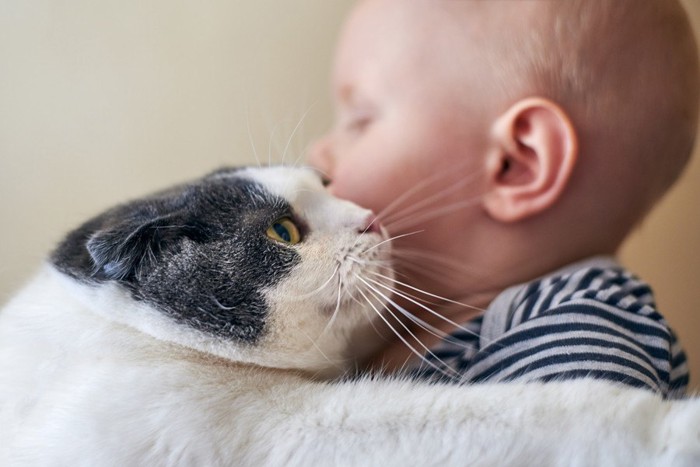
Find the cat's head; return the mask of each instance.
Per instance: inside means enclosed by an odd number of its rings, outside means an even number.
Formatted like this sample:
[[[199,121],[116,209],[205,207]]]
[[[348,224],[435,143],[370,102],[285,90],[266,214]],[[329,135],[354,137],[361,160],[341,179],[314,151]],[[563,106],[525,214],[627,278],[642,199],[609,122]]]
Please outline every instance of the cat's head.
[[[309,169],[275,167],[223,169],[196,181],[109,210],[69,234],[52,255],[53,265],[82,284],[92,308],[109,318],[134,327],[157,338],[234,360],[274,367],[326,371],[339,367],[349,354],[362,355],[362,336],[369,331],[371,318],[377,314],[367,299],[379,310],[386,290],[375,281],[387,285],[392,274],[389,265],[389,242],[373,221],[372,213],[349,202],[336,199],[326,192],[319,177]],[[370,283],[377,290],[368,292]]]

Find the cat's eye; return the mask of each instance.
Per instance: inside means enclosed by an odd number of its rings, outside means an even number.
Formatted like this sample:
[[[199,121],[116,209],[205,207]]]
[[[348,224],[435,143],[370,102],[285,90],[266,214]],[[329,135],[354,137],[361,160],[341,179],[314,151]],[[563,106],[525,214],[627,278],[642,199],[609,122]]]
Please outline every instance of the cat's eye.
[[[282,243],[294,245],[301,241],[301,236],[299,230],[293,221],[288,216],[274,221],[271,226],[267,229],[266,233],[269,238]]]

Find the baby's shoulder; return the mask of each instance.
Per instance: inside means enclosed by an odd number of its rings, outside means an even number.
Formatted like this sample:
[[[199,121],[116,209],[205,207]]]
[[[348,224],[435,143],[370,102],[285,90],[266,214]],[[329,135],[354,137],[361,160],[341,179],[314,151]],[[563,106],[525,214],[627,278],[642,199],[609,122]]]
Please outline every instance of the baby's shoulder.
[[[613,260],[605,258],[596,258],[566,268],[521,286],[510,294],[511,300],[507,307],[510,326],[515,326],[531,319],[555,313],[598,313],[602,313],[612,320],[627,319],[649,320],[666,325],[664,318],[658,311],[651,286]]]

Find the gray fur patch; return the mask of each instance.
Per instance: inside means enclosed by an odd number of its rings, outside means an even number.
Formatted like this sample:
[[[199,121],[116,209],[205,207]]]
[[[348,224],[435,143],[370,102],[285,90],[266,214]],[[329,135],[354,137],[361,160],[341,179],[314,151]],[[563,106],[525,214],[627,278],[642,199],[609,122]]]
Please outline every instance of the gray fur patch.
[[[265,232],[272,223],[281,217],[294,215],[287,201],[264,190],[262,186],[248,179],[235,176],[235,169],[224,169],[197,181],[113,208],[91,220],[69,234],[51,256],[51,260],[58,269],[77,280],[96,286],[108,282],[115,282],[127,289],[134,299],[147,302],[177,322],[219,338],[249,343],[256,343],[264,334],[269,311],[262,294],[263,289],[274,286],[287,276],[301,258],[293,248],[270,240]]]

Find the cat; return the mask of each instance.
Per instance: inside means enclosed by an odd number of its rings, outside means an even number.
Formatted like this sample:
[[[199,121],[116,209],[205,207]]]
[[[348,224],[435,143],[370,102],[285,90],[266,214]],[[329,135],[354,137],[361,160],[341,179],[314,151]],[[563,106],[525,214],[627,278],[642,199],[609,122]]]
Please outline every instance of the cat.
[[[692,465],[700,462],[700,400],[665,401],[653,393],[593,380],[539,384],[486,384],[466,386],[375,376],[349,377],[358,361],[383,345],[372,324],[382,316],[384,298],[363,288],[363,277],[375,273],[391,288],[391,240],[371,212],[329,195],[316,173],[301,167],[222,169],[202,178],[111,209],[67,234],[35,278],[0,312],[0,465],[80,466],[171,465],[599,465]]]

